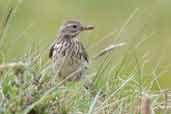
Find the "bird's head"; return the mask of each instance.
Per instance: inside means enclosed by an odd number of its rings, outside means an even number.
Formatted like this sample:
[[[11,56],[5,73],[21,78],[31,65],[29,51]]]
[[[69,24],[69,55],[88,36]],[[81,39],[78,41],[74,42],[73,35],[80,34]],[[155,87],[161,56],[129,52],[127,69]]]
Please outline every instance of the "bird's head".
[[[61,26],[59,32],[60,34],[70,36],[68,37],[72,38],[76,36],[80,34],[79,33],[82,31],[90,30],[94,29],[94,26],[92,25],[84,25],[79,22],[80,21],[72,20],[68,20],[70,21],[66,21],[64,24],[64,25]]]

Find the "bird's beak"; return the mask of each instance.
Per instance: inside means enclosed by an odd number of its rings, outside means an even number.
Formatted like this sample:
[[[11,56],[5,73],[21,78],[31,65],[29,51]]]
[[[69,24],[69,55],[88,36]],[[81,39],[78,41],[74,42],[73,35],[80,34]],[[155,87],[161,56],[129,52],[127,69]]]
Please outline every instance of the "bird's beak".
[[[81,27],[81,31],[89,30],[93,30],[95,28],[94,25],[84,25]]]

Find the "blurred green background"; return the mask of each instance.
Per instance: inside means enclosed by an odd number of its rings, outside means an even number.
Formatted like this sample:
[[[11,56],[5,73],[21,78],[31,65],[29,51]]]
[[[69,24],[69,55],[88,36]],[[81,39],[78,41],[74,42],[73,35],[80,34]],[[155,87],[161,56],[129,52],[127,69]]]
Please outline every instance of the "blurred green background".
[[[88,53],[92,56],[100,50],[112,43],[125,42],[127,43],[127,47],[131,47],[130,50],[135,48],[138,43],[142,42],[142,44],[136,49],[136,53],[141,63],[147,62],[147,74],[149,69],[151,72],[158,64],[157,71],[160,73],[164,72],[160,78],[160,83],[163,88],[167,88],[171,87],[171,71],[169,71],[171,62],[171,55],[170,51],[171,45],[171,1],[169,0],[0,0],[0,32],[3,28],[3,23],[8,12],[10,7],[14,8],[13,14],[9,22],[4,35],[0,43],[0,49],[1,55],[0,62],[8,62],[18,60],[26,54],[32,47],[42,50],[48,51],[48,47],[55,39],[56,34],[59,27],[65,20],[71,19],[75,19],[79,20],[83,23],[88,24],[93,24],[97,27],[94,31],[86,33],[81,34],[81,40],[87,48]],[[112,61],[117,61],[123,54],[129,48],[124,48],[116,50],[113,54],[116,58]],[[109,36],[109,38],[105,37]]]

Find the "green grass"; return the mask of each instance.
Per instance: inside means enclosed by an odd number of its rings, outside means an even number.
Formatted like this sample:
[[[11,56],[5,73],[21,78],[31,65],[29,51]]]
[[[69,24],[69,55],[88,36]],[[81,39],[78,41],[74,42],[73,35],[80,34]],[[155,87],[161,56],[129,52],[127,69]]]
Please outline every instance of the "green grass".
[[[138,64],[136,58],[131,54],[129,53],[123,56],[118,64],[114,65],[111,63],[112,57],[109,55],[104,59],[102,63],[99,63],[99,68],[94,72],[90,72],[87,77],[91,76],[90,80],[93,80],[89,89],[87,90],[83,87],[84,80],[79,83],[70,82],[64,87],[59,85],[60,82],[54,81],[55,77],[51,71],[51,67],[46,64],[41,64],[42,58],[37,59],[37,61],[33,63],[30,60],[30,64],[21,69],[18,66],[18,69],[10,69],[4,72],[3,77],[1,83],[1,101],[0,99],[1,106],[0,110],[2,114],[9,114],[13,113],[18,114],[29,114],[30,110],[37,114],[49,114],[58,113],[63,114],[71,112],[75,113],[79,112],[91,114],[111,114],[111,113],[115,114],[122,113],[120,114],[131,113],[140,113],[140,108],[142,104],[141,99],[147,94],[150,101],[150,106],[152,111],[157,113],[160,109],[165,103],[163,96],[165,91],[160,89],[156,92],[153,86],[157,86],[158,82],[155,78],[151,78],[150,75],[146,76],[142,71],[142,67],[137,65]],[[95,74],[93,76],[90,74]]]
[[[16,55],[17,46],[14,48],[6,49],[5,47],[15,43],[11,43],[18,38],[10,39],[6,39],[9,34],[8,30],[12,29],[11,23],[17,14],[17,7],[13,8],[7,8],[7,11],[3,18],[3,20],[0,24],[1,25],[0,34],[0,63],[5,66],[0,66],[0,81],[0,114],[150,114],[147,109],[150,108],[151,114],[166,114],[170,113],[169,94],[169,90],[161,88],[160,79],[165,80],[163,76],[168,75],[169,64],[163,65],[161,60],[154,63],[149,55],[148,47],[144,51],[141,47],[145,46],[153,35],[153,33],[147,34],[143,33],[143,35],[137,33],[141,39],[137,39],[125,41],[126,45],[115,49],[102,56],[97,59],[92,58],[98,53],[94,51],[91,54],[91,63],[87,72],[85,75],[90,82],[89,85],[89,89],[85,89],[84,85],[88,83],[85,79],[79,82],[70,82],[63,86],[61,82],[57,81],[55,76],[52,71],[51,62],[48,58],[48,46],[39,45],[39,42],[34,42],[34,44],[29,46],[28,50],[24,52],[20,56],[12,60],[9,59],[14,57],[8,54],[8,50],[12,50]],[[120,37],[125,34],[126,29],[129,25],[133,21],[139,10],[137,7],[128,17],[127,19],[116,32],[112,31],[111,34],[107,34],[91,46],[87,48],[90,52],[92,48],[97,47],[106,40],[113,41],[113,35],[116,42],[120,42]],[[19,36],[19,38],[25,36],[27,31],[27,27]],[[141,57],[140,51],[144,53]],[[107,42],[104,47],[108,47]],[[160,56],[159,52],[157,56]],[[33,29],[35,29],[33,24]]]

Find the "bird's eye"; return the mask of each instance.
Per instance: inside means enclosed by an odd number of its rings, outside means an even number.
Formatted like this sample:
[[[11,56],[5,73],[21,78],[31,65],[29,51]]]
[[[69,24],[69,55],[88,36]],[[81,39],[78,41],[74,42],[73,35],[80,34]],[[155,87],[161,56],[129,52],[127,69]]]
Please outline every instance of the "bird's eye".
[[[74,25],[71,27],[76,28],[77,28],[77,25]]]

